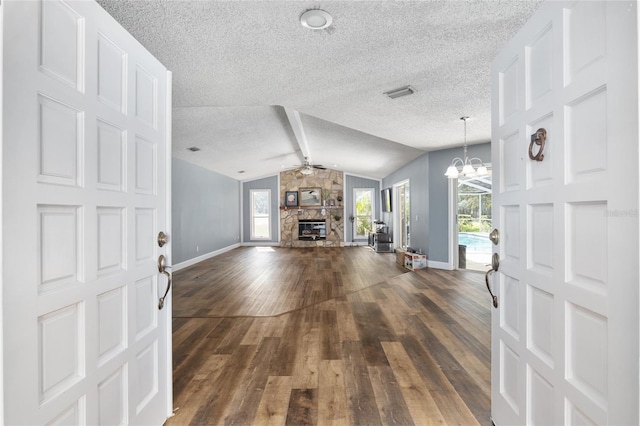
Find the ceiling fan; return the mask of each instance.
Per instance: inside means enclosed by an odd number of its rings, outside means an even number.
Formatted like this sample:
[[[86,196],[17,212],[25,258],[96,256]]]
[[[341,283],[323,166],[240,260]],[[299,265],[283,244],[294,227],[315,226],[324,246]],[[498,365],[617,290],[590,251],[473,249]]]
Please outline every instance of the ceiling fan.
[[[317,169],[324,170],[327,168],[321,165],[317,165],[311,164],[305,156],[305,160],[301,167],[300,167],[296,170],[299,170],[301,174],[305,175],[309,175],[313,173],[313,168]]]

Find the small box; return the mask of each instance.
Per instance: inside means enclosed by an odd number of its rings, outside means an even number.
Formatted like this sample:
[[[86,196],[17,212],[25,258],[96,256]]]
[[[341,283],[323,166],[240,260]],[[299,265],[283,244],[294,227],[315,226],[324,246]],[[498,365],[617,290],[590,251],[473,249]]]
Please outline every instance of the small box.
[[[405,265],[405,257],[406,251],[400,249],[396,249],[396,261],[400,266],[404,267]]]
[[[405,268],[412,270],[420,269],[428,267],[427,266],[426,254],[405,253],[404,260],[404,264]]]

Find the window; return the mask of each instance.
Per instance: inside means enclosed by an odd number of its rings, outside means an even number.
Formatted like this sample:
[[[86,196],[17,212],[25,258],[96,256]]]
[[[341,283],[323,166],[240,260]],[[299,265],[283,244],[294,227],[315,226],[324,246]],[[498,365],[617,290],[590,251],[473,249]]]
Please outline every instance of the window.
[[[491,206],[492,202],[492,186],[491,177],[486,178],[482,177],[474,177],[466,179],[458,179],[458,232],[485,233],[487,238],[492,228]]]
[[[354,188],[354,233],[356,238],[360,237],[363,238],[367,238],[372,229],[374,206],[374,189],[368,188]]]
[[[270,215],[271,193],[270,189],[252,189],[250,192],[251,218],[251,240],[271,240],[271,219]]]

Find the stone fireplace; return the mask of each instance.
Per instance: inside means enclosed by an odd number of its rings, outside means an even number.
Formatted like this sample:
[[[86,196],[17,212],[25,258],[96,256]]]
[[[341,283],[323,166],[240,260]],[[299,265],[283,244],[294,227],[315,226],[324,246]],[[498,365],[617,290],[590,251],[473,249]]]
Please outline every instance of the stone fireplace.
[[[298,219],[298,240],[314,241],[319,240],[326,240],[326,221],[318,219]]]
[[[309,175],[302,175],[298,170],[291,170],[280,173],[280,201],[281,247],[338,247],[344,245],[344,205],[343,201],[344,191],[344,183],[343,172],[329,169],[323,170],[314,169],[313,173]],[[290,191],[299,191],[302,188],[319,188],[323,193],[321,206],[285,206],[285,192]]]

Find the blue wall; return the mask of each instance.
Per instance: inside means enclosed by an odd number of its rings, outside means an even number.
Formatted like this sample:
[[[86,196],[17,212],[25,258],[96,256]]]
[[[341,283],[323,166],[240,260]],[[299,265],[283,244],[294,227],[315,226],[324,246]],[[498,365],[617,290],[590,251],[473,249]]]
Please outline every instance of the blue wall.
[[[450,243],[448,239],[448,220],[449,216],[448,199],[448,178],[443,175],[454,157],[463,157],[463,147],[429,152],[429,213],[428,220],[430,235],[428,256],[431,261],[448,262],[448,251]],[[476,157],[487,163],[491,163],[491,147],[490,143],[468,146],[468,158]]]
[[[241,226],[244,226],[245,242],[249,241],[249,218],[241,219],[241,182],[177,159],[173,159],[172,200],[173,227],[172,231],[173,253],[173,263],[175,264],[240,243]],[[462,156],[462,147],[426,153],[383,179],[381,185],[377,180],[345,175],[344,205],[346,219],[353,209],[353,188],[375,188],[377,218],[381,218],[392,229],[393,224],[392,213],[380,213],[380,189],[390,187],[394,184],[408,179],[410,184],[411,228],[411,247],[427,253],[429,260],[448,263],[448,183],[444,173],[453,158]],[[272,242],[278,242],[279,192],[277,176],[242,183],[242,196],[247,207],[250,189],[272,189]],[[467,155],[477,157],[486,162],[491,162],[491,143],[469,146]],[[352,234],[351,224],[347,219],[345,223],[345,240],[349,242]]]
[[[349,175],[345,174],[345,179],[344,183],[345,187],[344,194],[345,216],[345,238],[345,242],[347,243],[351,242],[354,235],[353,232],[353,225],[348,218],[355,211],[354,204],[354,188],[373,188],[375,197],[375,206],[374,219],[381,219],[380,188],[380,181],[356,176]],[[355,241],[367,241],[367,237],[355,239]]]
[[[410,189],[410,210],[411,214],[410,231],[410,246],[416,250],[420,249],[423,253],[427,253],[429,238],[428,215],[429,217],[429,152],[425,154],[403,167],[383,179],[383,188],[393,187],[393,185],[409,179]],[[396,212],[397,208],[395,201],[392,207],[393,213],[383,213],[383,220],[389,225],[390,233],[393,227],[393,216]]]
[[[383,179],[383,188],[391,187],[395,184],[408,179],[410,183],[411,228],[410,243],[411,247],[427,253],[429,260],[447,263],[449,246],[448,233],[448,219],[449,215],[448,200],[448,182],[444,174],[452,159],[463,156],[463,149],[459,147],[426,153],[417,159],[396,171]],[[491,163],[491,148],[490,143],[468,146],[468,156],[480,158],[484,162]],[[383,220],[392,228],[396,206],[393,205],[394,213],[383,213]]]
[[[265,242],[279,242],[279,223],[280,219],[279,212],[279,187],[277,175],[256,180],[243,182],[242,187],[243,207],[243,242],[251,242],[250,213],[251,204],[250,203],[250,189],[271,189],[271,240],[266,240],[262,239],[256,241]]]
[[[175,158],[172,161],[172,239],[173,265],[240,243],[240,182],[236,180]]]

